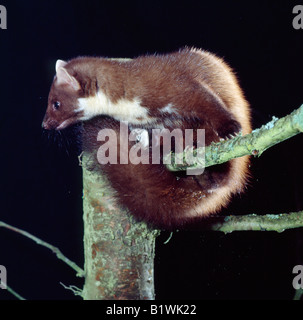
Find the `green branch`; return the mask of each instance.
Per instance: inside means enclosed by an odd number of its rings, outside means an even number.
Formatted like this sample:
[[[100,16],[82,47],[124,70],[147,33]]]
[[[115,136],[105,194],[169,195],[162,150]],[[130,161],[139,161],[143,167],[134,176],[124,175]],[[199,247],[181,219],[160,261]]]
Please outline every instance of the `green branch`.
[[[203,155],[204,151],[198,149],[193,151],[187,150],[180,154],[171,154],[171,164],[167,165],[168,170],[173,171],[182,171],[188,169],[198,169],[226,162],[232,159],[248,155],[260,156],[264,151],[276,144],[290,138],[299,133],[303,132],[303,104],[302,106],[290,114],[280,119],[274,117],[270,122],[258,129],[252,131],[252,133],[242,136],[241,134],[231,139],[212,144],[206,147],[205,148],[205,158],[197,156],[197,153]],[[186,159],[192,159],[192,153],[196,160],[194,164],[187,163]],[[177,164],[179,159],[183,159],[182,164]]]
[[[220,231],[225,233],[229,233],[235,231],[271,231],[282,232],[286,230],[296,228],[303,227],[303,211],[284,214],[276,214],[258,215],[254,214],[239,216],[213,217],[211,217],[207,220],[206,229],[216,231]]]
[[[43,246],[49,249],[54,253],[56,254],[57,258],[61,260],[77,272],[77,276],[81,276],[80,277],[84,276],[84,270],[77,266],[74,262],[70,260],[65,256],[62,253],[58,248],[40,239],[25,231],[12,226],[1,221],[0,222],[0,226],[20,234],[32,240],[38,244]]]
[[[226,162],[234,158],[250,155],[259,156],[270,147],[303,132],[303,104],[301,107],[281,119],[274,117],[270,122],[258,129],[254,130],[250,134],[243,136],[241,134],[231,139],[212,144],[206,147],[205,150],[198,149],[193,151],[187,150],[180,154],[171,154],[171,164],[167,165],[167,168],[172,171],[181,171],[189,169],[198,169]],[[234,231],[274,231],[281,232],[288,229],[303,227],[303,211],[286,214],[278,214],[258,215],[254,214],[241,216],[210,217],[204,225],[205,229],[227,233]],[[196,164],[188,164],[185,159],[192,159],[192,156],[196,157]]]
[[[27,300],[24,298],[19,294],[11,288],[10,287],[6,285],[6,287],[7,291],[11,293],[13,295],[19,300]]]

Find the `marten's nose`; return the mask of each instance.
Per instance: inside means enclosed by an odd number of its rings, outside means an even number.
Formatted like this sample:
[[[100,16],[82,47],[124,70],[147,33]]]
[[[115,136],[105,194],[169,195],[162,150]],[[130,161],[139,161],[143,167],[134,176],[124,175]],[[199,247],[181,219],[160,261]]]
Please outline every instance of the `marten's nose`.
[[[46,115],[42,123],[42,128],[47,130],[51,130],[57,128],[58,126],[58,122],[49,118]]]

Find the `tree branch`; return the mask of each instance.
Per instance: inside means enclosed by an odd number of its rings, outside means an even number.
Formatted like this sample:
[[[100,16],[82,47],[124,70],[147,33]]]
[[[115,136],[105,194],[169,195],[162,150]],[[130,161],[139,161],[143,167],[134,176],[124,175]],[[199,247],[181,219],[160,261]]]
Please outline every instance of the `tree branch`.
[[[115,197],[115,192],[107,178],[99,172],[87,170],[90,154],[85,152],[83,156],[83,209],[84,231],[85,273],[85,283],[82,296],[84,300],[155,300],[154,287],[154,270],[155,240],[160,231],[152,229],[145,223],[137,221],[126,209],[119,205]]]
[[[303,295],[303,289],[296,289],[295,294],[293,300],[301,300],[301,299]]]
[[[171,164],[167,165],[168,170],[173,171],[182,171],[188,169],[198,169],[226,162],[234,158],[250,155],[259,156],[266,150],[276,144],[290,138],[299,133],[303,132],[303,104],[301,107],[297,109],[290,114],[284,117],[279,119],[275,117],[270,122],[258,129],[252,131],[252,133],[242,136],[241,134],[231,139],[212,144],[206,147],[205,146],[205,162],[203,157],[197,157],[197,153],[203,155],[204,151],[198,149],[193,151],[193,156],[196,157],[196,163],[192,164],[187,163],[186,159],[192,159],[191,150],[186,150],[180,154],[171,154]],[[176,164],[176,159],[183,159],[183,164]],[[165,160],[170,158],[165,158]]]
[[[62,253],[58,248],[40,239],[25,231],[12,226],[1,221],[0,222],[0,227],[3,227],[10,230],[18,233],[32,240],[38,244],[43,246],[49,249],[54,253],[56,254],[57,258],[61,260],[77,272],[77,276],[83,277],[84,275],[84,270],[77,266],[74,262],[70,260],[65,256]]]
[[[260,215],[254,214],[239,216],[214,217],[210,217],[207,222],[204,226],[206,230],[220,231],[226,233],[230,233],[234,231],[271,231],[282,232],[288,229],[303,227],[303,211],[298,211],[300,212],[295,212],[283,214],[274,214]]]
[[[6,287],[7,291],[11,293],[13,295],[19,300],[27,300],[24,298],[19,294],[11,288],[10,287],[6,285]]]

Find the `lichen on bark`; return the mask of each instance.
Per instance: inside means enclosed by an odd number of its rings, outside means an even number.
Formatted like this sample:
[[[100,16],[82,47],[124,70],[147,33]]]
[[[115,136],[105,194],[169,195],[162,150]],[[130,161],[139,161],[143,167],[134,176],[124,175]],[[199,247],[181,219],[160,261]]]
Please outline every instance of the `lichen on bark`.
[[[124,299],[131,300],[152,300],[155,298],[154,287],[154,268],[155,240],[159,231],[152,229],[145,223],[136,221],[134,217],[124,208],[119,205],[115,197],[115,193],[106,177],[97,172],[91,171],[86,168],[87,157],[84,153],[83,160],[83,207],[84,229],[85,267],[85,283],[82,295],[84,299],[110,300],[108,299],[120,300]]]
[[[173,171],[183,171],[189,169],[202,169],[209,166],[223,163],[235,158],[250,155],[256,156],[260,157],[262,153],[274,145],[303,132],[303,104],[298,109],[294,110],[291,114],[279,119],[275,117],[269,122],[258,129],[253,130],[252,133],[243,136],[240,134],[233,138],[206,146],[204,150],[187,150],[180,154],[170,154],[171,162],[167,165],[167,169]],[[191,152],[196,160],[195,164],[188,164],[185,159],[192,159]],[[175,159],[183,159],[180,165]],[[204,156],[202,157],[197,157],[198,152]]]

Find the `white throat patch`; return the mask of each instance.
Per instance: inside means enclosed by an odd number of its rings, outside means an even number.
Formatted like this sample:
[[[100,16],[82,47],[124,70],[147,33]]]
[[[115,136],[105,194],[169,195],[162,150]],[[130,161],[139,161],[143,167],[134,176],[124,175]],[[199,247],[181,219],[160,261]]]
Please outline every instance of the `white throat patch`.
[[[84,115],[80,120],[87,120],[92,118],[98,115],[105,115],[110,116],[114,118],[119,121],[126,121],[132,124],[144,124],[151,123],[156,121],[156,119],[152,118],[148,115],[148,110],[140,105],[140,99],[135,97],[132,101],[124,99],[119,99],[116,103],[112,103],[108,97],[101,91],[97,91],[99,92],[94,96],[85,98],[78,98],[78,108],[75,110],[76,112],[83,111]]]

